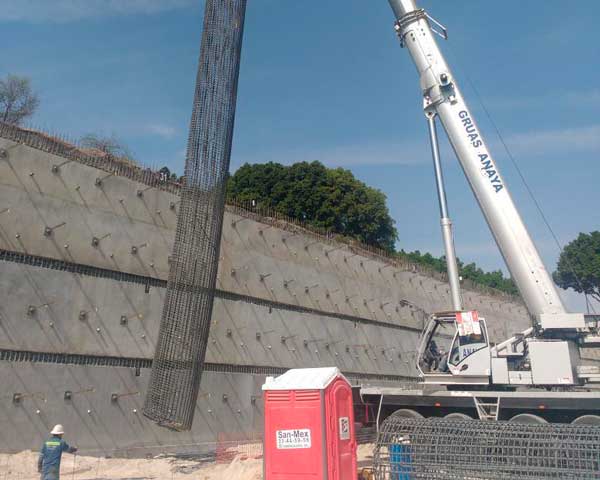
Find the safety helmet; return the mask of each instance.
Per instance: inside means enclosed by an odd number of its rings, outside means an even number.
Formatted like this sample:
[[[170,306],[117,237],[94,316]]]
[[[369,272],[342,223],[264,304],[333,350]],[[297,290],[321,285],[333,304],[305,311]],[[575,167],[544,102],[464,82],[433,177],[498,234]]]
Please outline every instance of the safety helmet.
[[[63,426],[60,424],[56,424],[50,433],[53,435],[62,435],[65,433],[64,430]]]

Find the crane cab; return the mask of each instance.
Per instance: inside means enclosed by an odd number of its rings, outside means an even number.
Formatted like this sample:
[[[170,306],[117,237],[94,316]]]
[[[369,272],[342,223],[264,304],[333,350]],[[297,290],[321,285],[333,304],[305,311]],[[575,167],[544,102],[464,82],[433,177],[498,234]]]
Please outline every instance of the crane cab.
[[[445,384],[461,384],[486,385],[490,383],[491,369],[491,360],[489,340],[485,319],[479,317],[477,311],[465,311],[463,312],[444,312],[432,315],[423,333],[417,356],[417,367],[426,383]]]

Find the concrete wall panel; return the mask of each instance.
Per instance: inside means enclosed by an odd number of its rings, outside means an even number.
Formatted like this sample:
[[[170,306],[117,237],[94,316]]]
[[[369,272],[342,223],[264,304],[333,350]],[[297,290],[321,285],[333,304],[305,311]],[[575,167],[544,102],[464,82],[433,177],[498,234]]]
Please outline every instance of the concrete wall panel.
[[[147,294],[143,285],[134,284],[6,262],[1,262],[0,292],[12,301],[1,301],[0,347],[8,349],[47,352],[151,358],[154,350],[164,295],[163,289],[151,288]],[[122,324],[121,316],[125,317],[126,324]]]
[[[0,431],[0,452],[14,452],[26,449],[37,449],[54,424],[63,423],[69,441],[92,454],[125,455],[129,449],[129,454],[142,456],[147,451],[169,451],[168,445],[184,445],[210,443],[204,447],[211,451],[220,434],[245,434],[251,436],[263,423],[257,419],[262,418],[261,387],[265,377],[247,374],[234,374],[207,372],[203,376],[193,429],[189,432],[177,433],[159,427],[142,416],[143,396],[151,371],[143,369],[137,378],[133,369],[122,368],[12,363],[2,362],[0,366],[0,376],[4,379],[0,407],[0,414],[4,427]],[[21,394],[21,399],[17,404],[13,400],[14,394]],[[71,391],[71,400],[65,399],[65,391]],[[113,402],[111,394],[116,394],[119,398]]]
[[[150,287],[147,292],[143,285],[98,278],[3,261],[0,288],[12,301],[1,304],[0,348],[51,353],[66,353],[152,359],[164,298],[164,288]],[[359,373],[383,373],[396,375],[400,361],[385,362],[375,361],[377,351],[395,348],[402,338],[411,338],[413,351],[417,340],[417,332],[363,324],[306,313],[284,310],[243,301],[218,298],[215,302],[207,358],[209,362],[241,365],[293,367],[332,365]]]

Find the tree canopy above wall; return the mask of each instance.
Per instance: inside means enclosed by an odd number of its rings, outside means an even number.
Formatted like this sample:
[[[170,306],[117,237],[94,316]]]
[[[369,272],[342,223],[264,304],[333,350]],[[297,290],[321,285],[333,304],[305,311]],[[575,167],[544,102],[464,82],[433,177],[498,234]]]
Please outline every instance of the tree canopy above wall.
[[[366,244],[378,247],[389,252],[394,252],[398,234],[386,204],[386,196],[380,191],[371,187],[356,179],[350,171],[341,168],[329,169],[318,161],[297,163],[289,166],[271,162],[264,164],[246,164],[239,168],[230,179],[228,189],[228,199],[240,201],[256,201],[258,205],[275,209],[277,212],[305,222],[309,225],[358,240]]]

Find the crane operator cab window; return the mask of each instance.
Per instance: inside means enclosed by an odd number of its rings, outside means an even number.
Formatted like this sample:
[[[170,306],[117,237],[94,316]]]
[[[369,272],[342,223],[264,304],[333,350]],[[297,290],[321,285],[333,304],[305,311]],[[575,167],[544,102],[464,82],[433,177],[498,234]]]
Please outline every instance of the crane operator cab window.
[[[419,364],[420,369],[425,373],[443,373],[448,371],[448,354],[451,350],[455,333],[455,327],[453,319],[441,318],[433,318],[427,329],[425,337],[426,344],[420,353]]]
[[[476,353],[488,348],[489,346],[485,324],[484,320],[478,318],[477,312],[459,312],[445,315],[433,316],[425,332],[424,341],[420,348],[419,367],[423,373],[450,374],[452,370],[460,369],[464,361]]]
[[[462,361],[474,353],[488,346],[482,329],[482,332],[478,334],[473,333],[464,335],[457,335],[453,344],[449,361],[453,365],[457,365]]]

